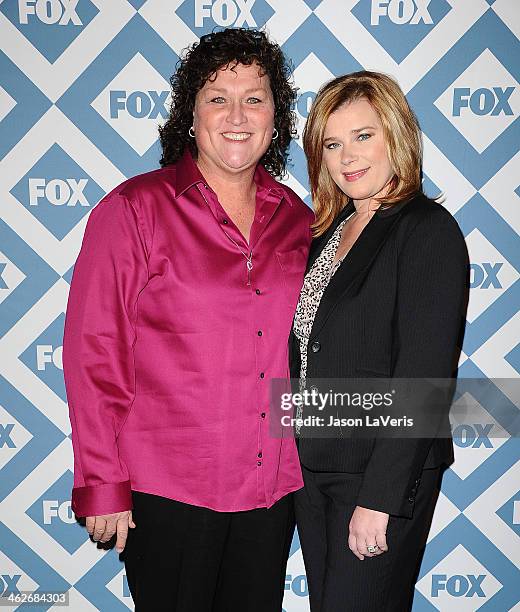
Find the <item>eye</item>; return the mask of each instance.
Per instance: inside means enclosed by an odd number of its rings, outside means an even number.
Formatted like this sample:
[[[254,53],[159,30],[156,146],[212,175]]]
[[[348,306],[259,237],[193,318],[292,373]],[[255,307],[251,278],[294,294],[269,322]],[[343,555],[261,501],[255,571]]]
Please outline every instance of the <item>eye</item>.
[[[371,136],[371,135],[367,133],[362,133],[358,135],[358,140],[363,141],[367,140],[372,137]]]
[[[261,102],[262,100],[256,97],[249,97],[247,100],[248,103],[253,104],[257,104]]]
[[[222,96],[218,96],[211,99],[210,102],[214,103],[221,104],[225,102],[225,100]]]
[[[326,144],[325,143],[324,147],[329,150],[333,150],[339,147],[340,145],[339,143],[335,142],[331,142]]]

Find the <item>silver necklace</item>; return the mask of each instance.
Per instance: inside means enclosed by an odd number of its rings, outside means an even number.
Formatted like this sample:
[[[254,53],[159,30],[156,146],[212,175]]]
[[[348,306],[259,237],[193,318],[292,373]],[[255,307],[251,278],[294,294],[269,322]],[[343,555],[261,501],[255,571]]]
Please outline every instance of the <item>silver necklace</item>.
[[[228,239],[234,244],[246,260],[247,278],[247,285],[250,286],[251,284],[251,271],[253,268],[252,255],[253,257],[253,251],[251,248],[248,255],[244,252],[238,243],[224,230],[223,230]],[[200,192],[204,199],[208,207],[210,206],[203,192],[201,190]]]
[[[251,248],[248,255],[244,252],[238,243],[224,230],[224,232],[230,241],[235,245],[246,260],[247,278],[247,285],[250,286],[251,284],[251,271],[253,268],[253,264],[252,260],[253,252]]]

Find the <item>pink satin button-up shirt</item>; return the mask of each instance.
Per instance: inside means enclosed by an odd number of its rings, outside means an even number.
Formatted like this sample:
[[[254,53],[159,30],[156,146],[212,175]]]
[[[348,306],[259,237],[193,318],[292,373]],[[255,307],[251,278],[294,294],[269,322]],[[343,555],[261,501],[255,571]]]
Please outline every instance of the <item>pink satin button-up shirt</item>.
[[[132,508],[131,489],[221,511],[238,511],[269,506],[303,485],[294,439],[278,439],[269,435],[269,379],[288,377],[288,337],[304,273],[311,236],[312,211],[287,187],[275,181],[260,165],[256,170],[256,211],[248,244],[204,180],[188,152],[177,164],[132,178],[108,194],[91,213],[72,279],[65,324],[63,362],[71,422],[75,465],[72,507],[77,516],[108,514]],[[246,258],[252,250],[250,271]]]

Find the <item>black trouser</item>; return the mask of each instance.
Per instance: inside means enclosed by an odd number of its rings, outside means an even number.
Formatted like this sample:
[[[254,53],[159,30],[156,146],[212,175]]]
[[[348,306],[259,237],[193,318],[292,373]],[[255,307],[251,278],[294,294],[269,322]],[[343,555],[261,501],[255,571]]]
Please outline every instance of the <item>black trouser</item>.
[[[356,505],[356,499],[364,474],[311,472],[303,467],[305,488],[295,493],[295,507],[297,524],[306,570],[312,612],[405,612],[411,609],[414,589],[441,481],[441,468],[423,470],[415,501],[413,518],[390,516],[386,535],[389,551],[380,555],[359,560],[348,547],[349,522]]]
[[[127,578],[136,612],[281,612],[287,559],[294,528],[293,494],[287,495],[269,509],[263,508],[240,512],[219,512],[182,503],[162,497],[133,491],[133,518],[137,526],[129,531],[127,544],[121,556],[125,562]]]

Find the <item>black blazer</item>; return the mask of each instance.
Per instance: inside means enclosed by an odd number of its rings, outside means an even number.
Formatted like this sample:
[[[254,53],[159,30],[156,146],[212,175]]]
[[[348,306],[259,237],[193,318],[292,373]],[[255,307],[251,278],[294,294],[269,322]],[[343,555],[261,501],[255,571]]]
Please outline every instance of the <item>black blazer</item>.
[[[462,340],[468,291],[468,257],[464,239],[456,221],[444,207],[419,194],[411,200],[376,213],[365,228],[326,288],[315,317],[308,346],[307,378],[391,377],[400,378],[450,378],[455,373]],[[298,444],[301,463],[312,471],[364,473],[363,485],[358,498],[358,505],[397,515],[411,516],[417,487],[422,469],[453,462],[452,439],[316,439],[302,437]],[[355,209],[349,202],[326,233],[313,241],[309,257],[308,270],[318,256],[339,223]],[[289,346],[292,378],[298,378],[300,371],[299,342],[291,331]]]

